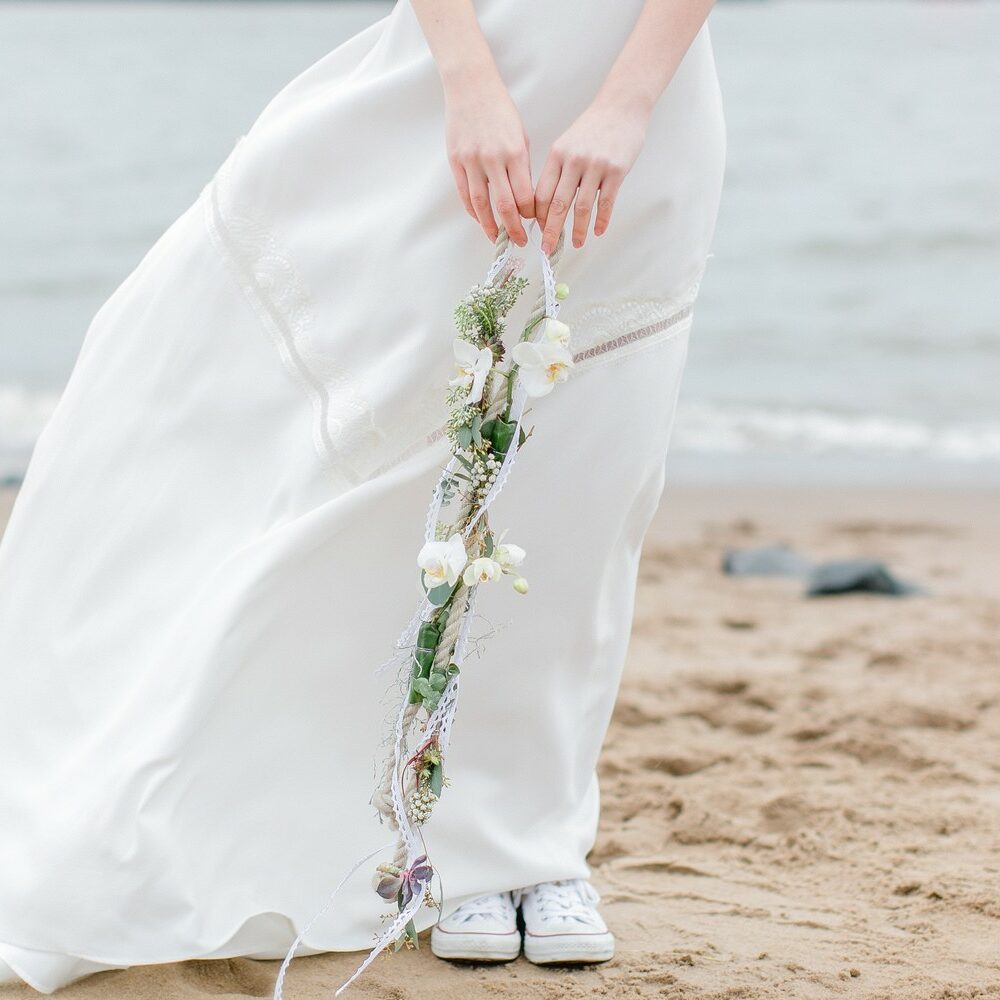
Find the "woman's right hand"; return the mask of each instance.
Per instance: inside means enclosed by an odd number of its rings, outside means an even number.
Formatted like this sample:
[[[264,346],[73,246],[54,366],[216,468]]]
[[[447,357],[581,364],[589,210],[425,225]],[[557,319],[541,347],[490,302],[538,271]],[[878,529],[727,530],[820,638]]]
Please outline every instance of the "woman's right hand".
[[[498,236],[497,215],[503,223],[512,241],[523,248],[528,241],[521,219],[534,216],[534,191],[531,176],[527,137],[519,114],[502,81],[492,68],[484,68],[446,87],[445,96],[447,153],[459,195],[467,211],[479,224],[492,243]]]

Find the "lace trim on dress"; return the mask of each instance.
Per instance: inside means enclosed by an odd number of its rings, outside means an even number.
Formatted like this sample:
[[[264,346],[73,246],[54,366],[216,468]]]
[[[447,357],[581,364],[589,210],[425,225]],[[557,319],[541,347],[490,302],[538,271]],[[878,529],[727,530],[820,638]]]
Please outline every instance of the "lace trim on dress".
[[[672,298],[621,299],[593,304],[568,321],[571,327],[574,352],[575,372],[612,360],[617,360],[678,334],[689,326],[700,283],[700,275],[682,293]]]
[[[250,207],[238,202],[231,179],[242,138],[203,193],[206,224],[212,244],[229,267],[242,292],[259,319],[286,370],[313,405],[313,445],[325,468],[348,487],[375,477],[444,439],[443,382],[416,390],[408,412],[380,426],[353,373],[334,358],[316,348],[313,336],[315,324],[310,295],[290,251],[279,243],[272,228]],[[570,319],[577,372],[622,358],[682,332],[689,323],[698,289],[697,280],[681,295],[671,298],[620,299],[592,304]]]
[[[573,354],[575,366],[572,377],[608,361],[618,361],[638,351],[681,334],[689,328],[693,314],[693,299],[697,292],[696,285],[691,293],[691,301],[664,318],[610,338],[601,340]],[[415,455],[435,445],[446,438],[445,426],[437,426],[423,437],[377,468],[372,474],[373,478],[383,474]],[[641,302],[619,302],[605,314],[609,317],[617,313],[625,317],[649,309],[654,301],[662,304],[663,300],[645,300]],[[573,338],[577,339],[577,326],[573,326]],[[599,306],[599,310],[604,311],[608,306]]]
[[[280,245],[269,228],[244,207],[237,208],[229,181],[241,140],[204,191],[208,233],[217,252],[228,263],[250,305],[254,309],[287,371],[308,396],[314,411],[313,432],[314,446],[325,466],[354,485],[366,478],[353,464],[351,458],[383,443],[373,421],[370,407],[351,372],[333,358],[316,350],[311,335],[315,322],[310,305],[310,295],[288,251]]]

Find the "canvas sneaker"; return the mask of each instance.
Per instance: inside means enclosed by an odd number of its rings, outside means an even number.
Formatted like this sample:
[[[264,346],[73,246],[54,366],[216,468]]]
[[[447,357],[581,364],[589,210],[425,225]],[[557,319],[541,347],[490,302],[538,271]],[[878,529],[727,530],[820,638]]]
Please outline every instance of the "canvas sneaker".
[[[464,903],[439,921],[433,929],[431,937],[431,950],[439,958],[461,961],[496,962],[511,961],[519,955],[521,948],[521,935],[517,925],[517,912],[509,892],[485,895]]]
[[[600,899],[596,890],[584,879],[542,883],[515,892],[515,902],[520,906],[524,924],[524,954],[527,959],[536,964],[583,964],[609,961],[614,955],[615,939],[595,908]]]

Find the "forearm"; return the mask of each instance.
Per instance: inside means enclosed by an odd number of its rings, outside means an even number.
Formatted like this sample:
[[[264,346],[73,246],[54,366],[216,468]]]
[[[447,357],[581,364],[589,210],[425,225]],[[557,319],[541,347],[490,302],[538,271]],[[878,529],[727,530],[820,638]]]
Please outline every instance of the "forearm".
[[[534,215],[534,202],[527,142],[520,116],[509,95],[478,22],[472,0],[410,0],[439,73],[444,91],[447,152],[458,193],[468,213],[479,222],[491,242],[499,235],[494,207],[512,240],[521,247],[527,244],[527,236],[520,218]]]
[[[412,0],[412,6],[438,70],[446,96],[482,82],[499,82],[499,75],[492,53],[479,25],[472,0]]]
[[[648,115],[674,75],[689,47],[703,25],[713,5],[713,0],[646,0],[634,27],[597,94],[594,103],[633,108]]]

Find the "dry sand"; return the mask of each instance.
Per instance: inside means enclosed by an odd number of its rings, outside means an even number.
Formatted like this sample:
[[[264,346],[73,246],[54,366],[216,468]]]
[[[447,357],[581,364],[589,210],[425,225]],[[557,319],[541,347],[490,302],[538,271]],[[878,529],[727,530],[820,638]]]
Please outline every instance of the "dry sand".
[[[506,967],[455,967],[434,959],[428,950],[381,960],[351,995],[392,1000],[613,997],[722,998],[883,998],[893,1000],[1000,997],[1000,497],[986,493],[808,492],[686,488],[669,491],[647,541],[627,675],[601,763],[604,797],[600,835],[592,859],[607,919],[619,937],[619,956],[606,966],[584,971],[540,970],[521,960]],[[725,546],[790,541],[814,558],[862,554],[884,557],[900,574],[931,587],[931,595],[896,600],[868,595],[806,600],[795,580],[726,578],[717,569]],[[67,1000],[270,996],[278,963],[237,960],[134,969],[95,976],[60,993]],[[289,979],[290,1000],[327,997],[357,962],[356,954],[297,959]],[[25,988],[0,988],[1,1000],[37,996]]]

